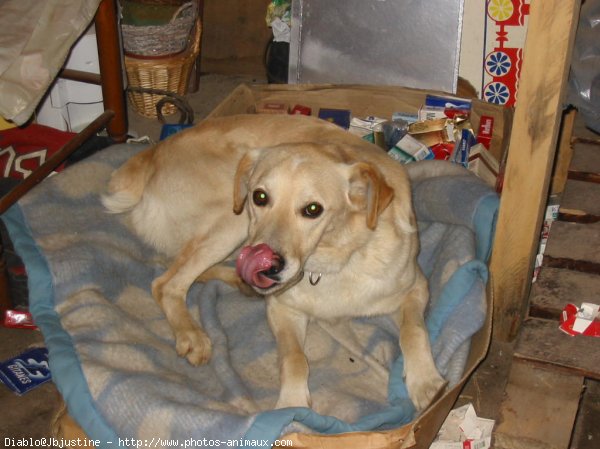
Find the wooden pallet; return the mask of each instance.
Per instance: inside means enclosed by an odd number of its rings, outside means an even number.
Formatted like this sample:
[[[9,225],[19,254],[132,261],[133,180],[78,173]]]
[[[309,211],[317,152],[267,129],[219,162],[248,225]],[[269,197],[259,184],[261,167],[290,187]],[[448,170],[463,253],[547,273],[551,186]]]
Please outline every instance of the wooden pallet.
[[[571,163],[564,189],[560,198],[559,218],[551,227],[541,270],[530,294],[529,316],[522,326],[514,351],[512,363],[500,409],[495,436],[495,448],[573,448],[584,449],[600,447],[600,338],[578,336],[572,337],[559,330],[559,319],[564,306],[570,302],[578,306],[583,302],[600,303],[600,141],[575,139]]]

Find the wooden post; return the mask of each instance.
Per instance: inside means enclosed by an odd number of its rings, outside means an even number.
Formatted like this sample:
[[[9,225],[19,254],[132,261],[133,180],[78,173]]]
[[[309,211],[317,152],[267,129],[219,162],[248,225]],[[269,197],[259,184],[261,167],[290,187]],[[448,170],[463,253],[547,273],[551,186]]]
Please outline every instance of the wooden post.
[[[189,92],[194,93],[198,91],[199,87],[201,71],[202,47],[201,45],[203,32],[200,35],[200,50],[197,57],[192,69],[192,73],[190,77],[189,88]],[[197,4],[199,20],[202,27],[204,26],[204,0],[197,0]]]
[[[99,58],[100,73],[102,81],[102,91],[105,110],[114,110],[115,116],[107,126],[107,131],[110,137],[116,142],[124,142],[127,138],[128,124],[123,79],[123,73],[121,59],[121,50],[115,0],[102,0],[95,16],[97,42]]]
[[[493,282],[495,308],[494,337],[504,341],[511,340],[516,336],[526,310],[535,256],[538,248],[543,212],[546,204],[563,104],[564,93],[571,57],[571,50],[578,20],[580,0],[532,0],[519,89],[509,147],[508,159],[492,257],[490,264]]]
[[[551,195],[562,193],[564,190],[568,175],[569,168],[573,154],[572,137],[577,111],[574,109],[569,109],[564,115],[560,131],[558,148],[557,149],[558,153],[556,157],[556,161],[550,191]]]

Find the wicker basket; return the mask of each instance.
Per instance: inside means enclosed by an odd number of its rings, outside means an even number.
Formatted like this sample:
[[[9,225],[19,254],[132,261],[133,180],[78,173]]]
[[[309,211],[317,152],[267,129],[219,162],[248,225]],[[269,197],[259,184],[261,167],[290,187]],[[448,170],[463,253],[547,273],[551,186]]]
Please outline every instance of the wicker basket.
[[[174,14],[170,22],[163,25],[155,25],[139,26],[122,23],[121,26],[123,42],[123,46],[126,54],[138,56],[146,56],[159,57],[176,54],[182,52],[186,48],[192,29],[197,18],[197,10],[194,2],[187,2],[182,5]]]
[[[192,39],[185,52],[170,57],[146,59],[132,57],[126,55],[124,59],[129,86],[133,87],[164,90],[180,95],[187,93],[187,87],[191,71],[200,52],[200,39],[202,28],[200,20],[197,19]],[[146,117],[157,118],[156,105],[165,95],[128,91],[128,98],[135,111]],[[166,104],[162,109],[162,115],[171,115],[178,111],[174,104]]]

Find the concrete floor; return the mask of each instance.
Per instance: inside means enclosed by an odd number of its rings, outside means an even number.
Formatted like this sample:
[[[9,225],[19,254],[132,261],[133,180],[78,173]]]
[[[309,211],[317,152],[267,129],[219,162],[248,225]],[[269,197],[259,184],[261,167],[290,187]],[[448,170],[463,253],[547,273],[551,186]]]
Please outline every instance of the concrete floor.
[[[208,115],[215,107],[225,99],[234,88],[243,83],[247,84],[266,83],[266,79],[247,76],[231,76],[211,74],[207,74],[200,77],[199,87],[197,92],[186,95],[187,100],[194,112],[195,122],[197,122]],[[158,120],[147,118],[135,112],[129,104],[128,114],[129,120],[129,133],[135,136],[149,136],[152,140],[158,141],[161,129],[161,124]],[[175,114],[165,117],[166,123],[177,123],[180,114]]]

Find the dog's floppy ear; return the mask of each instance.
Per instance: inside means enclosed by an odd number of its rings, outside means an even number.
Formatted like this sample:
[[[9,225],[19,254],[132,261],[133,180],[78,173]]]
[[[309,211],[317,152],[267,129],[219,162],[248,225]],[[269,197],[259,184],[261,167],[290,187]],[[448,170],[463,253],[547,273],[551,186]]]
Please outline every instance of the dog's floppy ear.
[[[249,151],[241,158],[238,164],[234,179],[233,202],[233,209],[234,213],[239,215],[243,211],[248,192],[247,188],[250,175],[256,161],[257,156],[257,152]]]
[[[367,214],[367,227],[372,230],[376,228],[379,215],[387,208],[394,196],[394,191],[386,182],[380,171],[374,166],[368,163],[362,162],[358,162],[351,166],[349,198],[351,203],[358,208],[366,208]]]

